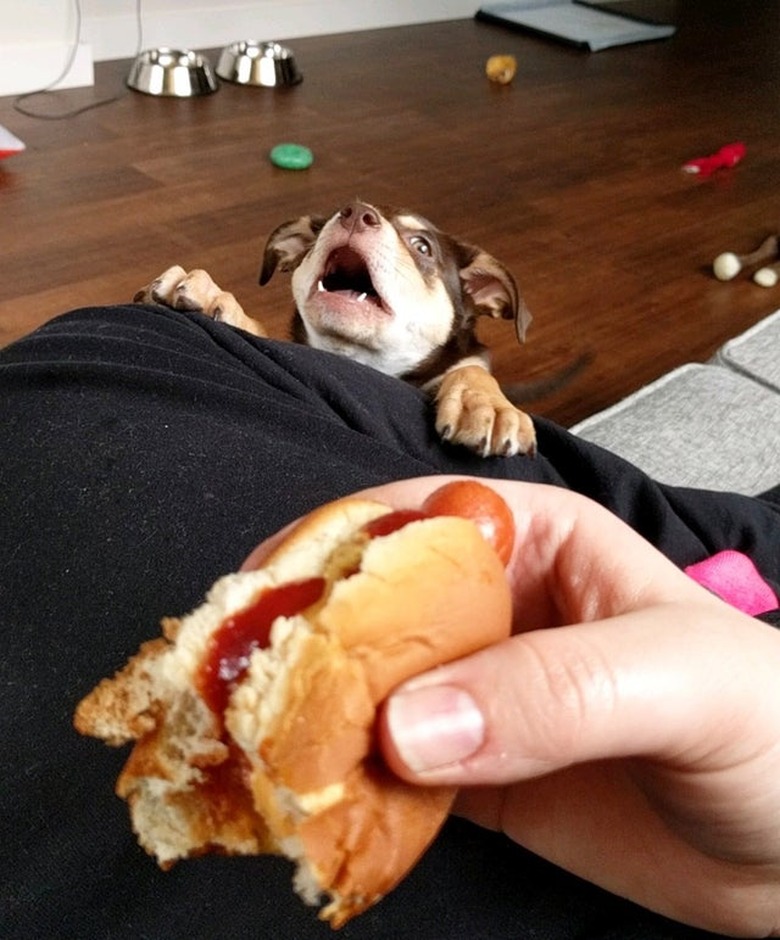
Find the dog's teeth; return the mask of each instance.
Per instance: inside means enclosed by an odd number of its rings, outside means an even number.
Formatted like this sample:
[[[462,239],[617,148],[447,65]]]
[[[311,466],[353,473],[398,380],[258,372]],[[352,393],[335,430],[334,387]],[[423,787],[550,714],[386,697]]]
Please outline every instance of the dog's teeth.
[[[322,280],[318,280],[317,288],[318,292],[325,292],[325,288],[323,284]]]
[[[366,300],[367,296],[367,292],[362,292],[357,298],[357,302],[362,302]]]

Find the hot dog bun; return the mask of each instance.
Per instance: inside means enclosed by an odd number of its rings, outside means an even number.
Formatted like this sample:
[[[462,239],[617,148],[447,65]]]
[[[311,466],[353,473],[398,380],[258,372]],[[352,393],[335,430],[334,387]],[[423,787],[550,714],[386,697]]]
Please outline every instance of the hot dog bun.
[[[327,903],[320,915],[336,928],[380,899],[408,872],[444,822],[454,797],[453,789],[414,787],[399,780],[385,766],[376,750],[374,726],[378,704],[404,679],[508,636],[512,605],[503,565],[471,521],[446,516],[411,522],[387,535],[368,536],[365,525],[390,512],[386,505],[358,498],[335,502],[309,515],[287,536],[259,570],[229,575],[215,583],[204,604],[183,619],[163,621],[163,636],[146,644],[114,678],[103,680],[76,708],[75,728],[114,745],[136,742],[116,784],[117,794],[128,801],[138,841],[165,869],[179,859],[214,851],[232,854],[280,853],[297,862],[295,889],[308,904]],[[226,682],[218,677],[229,666],[214,652],[227,634],[288,587],[311,583],[314,594],[301,612],[275,617],[268,644],[248,653],[238,674]],[[203,664],[221,663],[217,672]]]

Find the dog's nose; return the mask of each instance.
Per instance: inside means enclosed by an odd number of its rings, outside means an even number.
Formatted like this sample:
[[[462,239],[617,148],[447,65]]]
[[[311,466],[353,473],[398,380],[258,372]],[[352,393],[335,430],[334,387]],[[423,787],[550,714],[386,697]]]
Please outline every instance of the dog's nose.
[[[379,213],[372,207],[364,203],[356,201],[342,209],[339,214],[339,219],[342,226],[350,232],[363,232],[370,229],[377,228],[381,225]]]

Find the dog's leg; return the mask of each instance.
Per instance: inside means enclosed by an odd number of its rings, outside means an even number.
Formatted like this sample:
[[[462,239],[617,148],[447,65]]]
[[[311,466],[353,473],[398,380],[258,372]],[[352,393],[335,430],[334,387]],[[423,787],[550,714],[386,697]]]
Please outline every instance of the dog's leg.
[[[136,293],[134,303],[157,303],[178,310],[203,313],[217,320],[224,322],[258,336],[266,337],[267,333],[258,321],[246,315],[233,294],[226,291],[221,290],[206,271],[197,268],[187,273],[181,266],[174,266],[169,268],[151,283]]]
[[[435,396],[436,408],[436,429],[443,439],[466,446],[484,456],[511,456],[519,453],[533,455],[536,449],[536,438],[533,424],[529,416],[515,407],[505,396],[495,378],[481,365],[465,365],[453,368],[444,375]]]

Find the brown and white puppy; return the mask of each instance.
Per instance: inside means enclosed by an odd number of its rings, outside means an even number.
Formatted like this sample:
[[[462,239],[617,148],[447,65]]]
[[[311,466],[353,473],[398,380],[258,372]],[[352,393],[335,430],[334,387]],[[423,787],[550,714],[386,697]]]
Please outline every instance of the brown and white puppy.
[[[424,218],[412,212],[354,201],[328,218],[306,216],[281,224],[268,238],[259,282],[265,285],[277,270],[291,272],[295,311],[292,324],[292,340],[344,356],[425,389],[436,401],[436,429],[443,439],[468,447],[485,456],[535,452],[535,435],[532,420],[509,401],[490,372],[488,351],[476,338],[476,319],[483,315],[513,319],[518,339],[522,342],[530,317],[510,272],[488,253],[442,232]],[[177,309],[199,311],[259,336],[268,335],[258,321],[246,315],[232,294],[221,290],[204,270],[169,269],[135,296],[137,301],[162,303]]]

